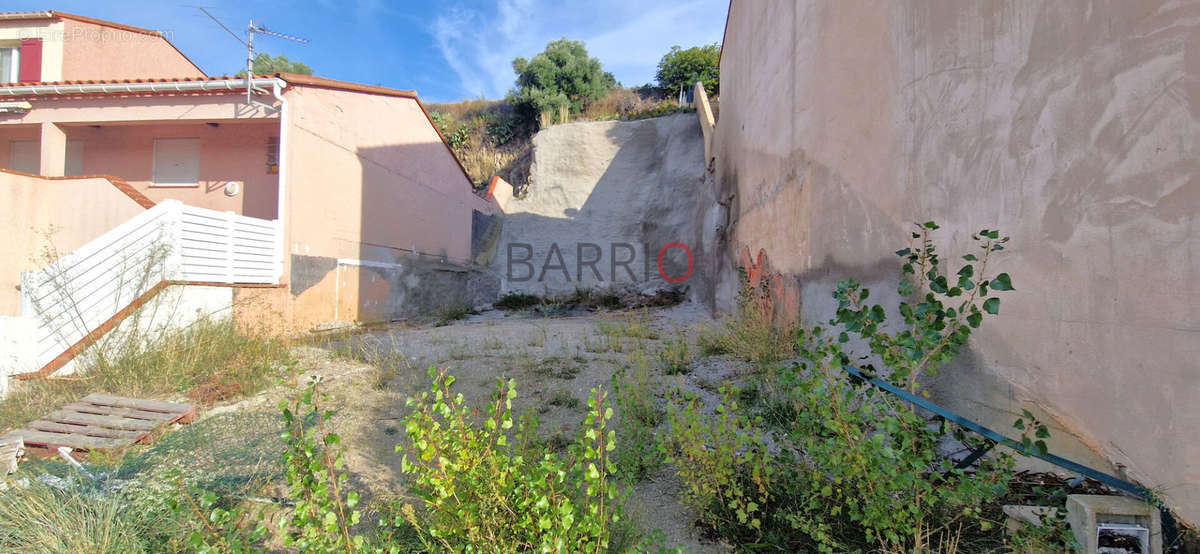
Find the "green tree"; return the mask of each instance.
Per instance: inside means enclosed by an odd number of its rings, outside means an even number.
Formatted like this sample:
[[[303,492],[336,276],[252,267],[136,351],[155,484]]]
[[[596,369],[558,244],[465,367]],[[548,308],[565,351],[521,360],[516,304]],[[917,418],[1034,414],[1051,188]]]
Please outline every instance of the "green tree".
[[[719,68],[720,44],[711,44],[683,49],[679,46],[673,46],[669,52],[663,56],[657,67],[656,79],[663,90],[669,93],[676,93],[681,86],[690,86],[697,81],[701,81],[709,94],[719,94]]]
[[[278,73],[291,73],[309,75],[313,74],[312,68],[302,62],[289,60],[285,55],[273,56],[266,53],[259,53],[254,58],[252,64],[253,72],[257,75],[268,75]],[[239,77],[243,77],[247,74],[244,69],[235,74]]]
[[[583,42],[563,38],[549,43],[544,51],[528,60],[520,56],[513,61],[513,68],[517,75],[517,84],[509,99],[530,118],[547,111],[556,112],[564,106],[574,113],[580,112],[586,103],[602,97],[616,85],[613,74],[604,71],[598,58],[590,58]]]

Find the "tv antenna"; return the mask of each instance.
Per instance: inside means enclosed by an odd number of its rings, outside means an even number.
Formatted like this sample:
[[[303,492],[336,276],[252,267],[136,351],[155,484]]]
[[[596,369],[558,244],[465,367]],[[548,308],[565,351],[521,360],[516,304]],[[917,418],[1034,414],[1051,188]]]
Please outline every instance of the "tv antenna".
[[[265,93],[269,91],[253,87],[253,62],[255,55],[253,44],[255,33],[267,36],[285,39],[302,44],[310,43],[308,39],[294,36],[270,30],[262,23],[255,25],[253,18],[249,20],[246,33],[246,40],[244,40],[203,7],[195,6],[223,29],[247,48],[246,67],[247,104],[259,106],[268,109],[275,109],[274,107],[257,101],[253,99],[253,92]]]

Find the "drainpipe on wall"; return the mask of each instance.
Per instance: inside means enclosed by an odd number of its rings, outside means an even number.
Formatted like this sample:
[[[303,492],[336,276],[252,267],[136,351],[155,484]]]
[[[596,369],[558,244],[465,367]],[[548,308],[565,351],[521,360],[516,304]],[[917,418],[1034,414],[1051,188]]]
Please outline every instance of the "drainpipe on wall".
[[[272,93],[274,97],[280,103],[280,136],[278,145],[279,149],[279,170],[277,176],[277,214],[276,218],[279,229],[279,233],[277,283],[282,282],[283,276],[284,260],[287,250],[286,245],[291,236],[287,231],[285,220],[286,189],[288,161],[288,120],[289,110],[287,101],[282,94],[285,83],[279,79],[275,79],[273,84]]]

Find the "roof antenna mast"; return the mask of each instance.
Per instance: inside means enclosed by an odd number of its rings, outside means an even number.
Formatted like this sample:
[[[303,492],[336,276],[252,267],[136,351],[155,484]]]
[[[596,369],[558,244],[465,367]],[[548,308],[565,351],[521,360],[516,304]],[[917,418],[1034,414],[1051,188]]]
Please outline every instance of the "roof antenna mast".
[[[267,91],[254,88],[253,83],[253,67],[254,51],[253,46],[255,33],[285,39],[302,44],[306,44],[310,41],[307,39],[276,32],[270,30],[263,24],[256,25],[251,17],[248,24],[246,44],[247,48],[246,70],[247,80],[247,104],[258,105],[265,107],[271,107],[253,100],[252,95],[253,92],[267,93]]]
[[[247,47],[246,68],[247,104],[259,106],[268,109],[273,109],[275,107],[253,100],[253,92],[265,93],[269,91],[253,88],[253,66],[254,52],[253,45],[255,33],[281,38],[303,44],[307,44],[310,40],[272,31],[262,24],[256,26],[251,17],[247,30],[247,37],[245,41],[225,25],[204,7],[198,6],[193,6],[202,12],[216,23],[237,41]]]

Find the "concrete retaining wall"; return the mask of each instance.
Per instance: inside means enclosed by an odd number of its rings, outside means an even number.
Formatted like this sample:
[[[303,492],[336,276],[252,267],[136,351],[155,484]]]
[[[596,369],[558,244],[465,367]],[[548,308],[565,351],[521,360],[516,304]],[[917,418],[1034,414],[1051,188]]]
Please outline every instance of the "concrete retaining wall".
[[[600,289],[615,287],[649,292],[673,286],[686,286],[696,294],[706,290],[712,257],[711,237],[704,236],[705,222],[713,202],[705,179],[703,138],[696,114],[680,114],[638,121],[574,123],[549,127],[535,135],[530,182],[522,196],[504,200],[502,228],[490,267],[500,277],[501,291],[553,295],[573,293],[577,288]],[[682,246],[669,247],[662,256],[662,271],[671,279],[689,278],[677,284],[666,281],[659,270],[659,254],[670,243],[684,244],[691,251],[692,271],[688,276],[688,258]]]

